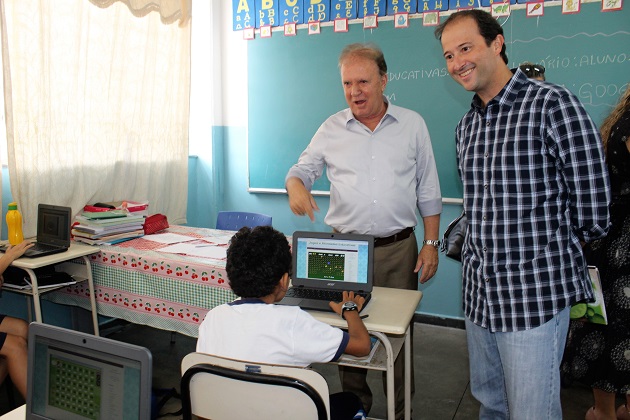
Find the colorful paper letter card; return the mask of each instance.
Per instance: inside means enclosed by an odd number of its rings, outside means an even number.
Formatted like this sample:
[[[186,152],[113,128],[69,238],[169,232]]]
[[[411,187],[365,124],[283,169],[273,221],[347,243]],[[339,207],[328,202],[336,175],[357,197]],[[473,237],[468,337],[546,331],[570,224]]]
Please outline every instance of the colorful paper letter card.
[[[358,12],[358,0],[332,0],[331,5],[331,20],[342,19],[342,18],[351,19],[356,19]]]
[[[290,23],[300,24],[304,23],[304,16],[303,11],[304,9],[302,0],[280,0],[279,10],[280,16],[279,23],[282,25]]]
[[[495,17],[500,17],[509,16],[510,14],[510,4],[511,3],[508,2],[504,3],[496,3],[492,4],[491,9],[492,13],[491,14]]]
[[[580,9],[580,0],[563,0],[562,3],[562,13],[565,14],[579,13]]]
[[[270,38],[272,35],[272,31],[271,26],[267,25],[260,27],[260,34],[261,38]]]
[[[308,25],[308,31],[309,35],[318,34],[320,34],[320,23],[318,22],[310,22]]]
[[[476,0],[449,0],[449,4],[448,9],[453,10],[465,9],[474,8],[478,8],[480,3]],[[482,0],[482,7],[484,2],[488,0]]]
[[[622,0],[602,0],[602,11],[604,12],[611,11],[615,11],[622,10]]]
[[[254,0],[233,0],[233,30],[235,31],[242,30],[246,28],[255,26],[255,15],[256,17]]]
[[[254,28],[252,27],[248,27],[243,30],[243,39],[248,40],[253,40],[255,37],[254,32]]]
[[[385,16],[387,12],[386,4],[386,0],[361,0],[359,10],[359,18],[364,18],[372,15],[379,16]]]
[[[348,30],[348,19],[344,18],[340,18],[342,19],[335,19],[334,22],[334,32],[347,32]]]
[[[544,2],[540,1],[541,2],[530,2],[526,4],[527,16],[528,17],[536,17],[543,16],[544,14]]]
[[[326,22],[330,20],[330,0],[304,0],[305,12],[305,22]]]
[[[287,36],[296,36],[297,32],[296,27],[296,23],[288,23],[284,25],[284,35]]]
[[[409,25],[409,14],[407,13],[398,13],[394,15],[394,22],[395,28],[407,28]]]
[[[425,0],[419,3],[419,8],[418,13],[424,13],[434,11],[440,11],[438,10],[444,11],[448,10],[449,2],[448,0]]]
[[[435,11],[433,12],[428,12],[423,14],[423,26],[437,26],[439,23],[439,11]]]
[[[389,0],[387,3],[387,15],[395,15],[399,13],[417,13],[418,0]]]
[[[377,28],[378,24],[378,20],[376,15],[372,15],[364,17],[364,28]]]
[[[506,3],[512,4],[516,4],[518,2],[515,0],[481,0],[481,5],[484,7],[494,7],[494,5],[500,5]]]
[[[256,27],[261,28],[264,26],[278,26],[279,1],[271,0],[256,0],[255,6],[258,18],[256,21],[257,22]]]

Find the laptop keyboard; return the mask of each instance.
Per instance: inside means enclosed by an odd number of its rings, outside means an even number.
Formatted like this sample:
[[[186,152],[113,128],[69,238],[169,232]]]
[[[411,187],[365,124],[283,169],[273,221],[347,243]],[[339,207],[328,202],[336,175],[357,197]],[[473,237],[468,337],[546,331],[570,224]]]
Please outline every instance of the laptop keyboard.
[[[34,245],[26,251],[26,255],[27,254],[34,252],[46,252],[52,250],[56,250],[60,248],[59,246],[45,245],[47,244],[39,243],[34,243]],[[1,246],[0,247],[0,252],[6,252],[8,245],[3,245]]]
[[[290,297],[306,299],[312,299],[338,302],[342,301],[343,295],[343,291],[329,290],[311,289],[295,288],[291,288],[286,292],[286,297]],[[367,298],[368,293],[363,293],[355,292],[355,295],[359,295]]]
[[[59,249],[59,246],[47,245],[48,244],[39,243],[35,243],[34,246],[29,249],[29,251],[46,252],[46,251],[55,250]]]

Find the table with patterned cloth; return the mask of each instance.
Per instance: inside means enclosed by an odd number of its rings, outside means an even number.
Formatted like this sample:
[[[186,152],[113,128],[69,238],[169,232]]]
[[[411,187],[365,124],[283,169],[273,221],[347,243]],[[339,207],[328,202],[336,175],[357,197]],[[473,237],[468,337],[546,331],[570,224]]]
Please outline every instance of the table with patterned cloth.
[[[209,310],[218,305],[232,301],[236,298],[228,284],[225,269],[225,260],[159,252],[165,245],[141,237],[114,245],[99,245],[101,251],[90,256],[96,295],[97,309],[99,314],[153,327],[178,332],[195,338],[198,334],[198,327]],[[86,284],[82,282],[45,295],[48,300],[58,303],[90,308],[89,291]],[[165,232],[189,236],[211,242],[213,237],[220,238],[232,233],[227,231],[181,226],[171,226]],[[228,247],[223,244],[217,246]]]

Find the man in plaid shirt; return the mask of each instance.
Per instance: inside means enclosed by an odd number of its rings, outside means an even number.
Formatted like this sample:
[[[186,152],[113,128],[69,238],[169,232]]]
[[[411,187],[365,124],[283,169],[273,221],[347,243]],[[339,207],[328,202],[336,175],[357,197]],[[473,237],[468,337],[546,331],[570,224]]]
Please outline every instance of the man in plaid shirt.
[[[503,31],[497,20],[485,11],[470,9],[454,13],[436,29],[450,75],[467,90],[474,92],[471,108],[456,127],[458,170],[464,186],[463,204],[469,225],[462,253],[464,307],[470,363],[471,391],[481,404],[480,419],[561,419],[559,366],[562,358],[569,321],[570,305],[593,296],[581,244],[606,236],[610,223],[608,209],[610,191],[602,144],[596,127],[576,97],[566,89],[549,83],[531,80],[519,69],[512,73],[508,66]]]

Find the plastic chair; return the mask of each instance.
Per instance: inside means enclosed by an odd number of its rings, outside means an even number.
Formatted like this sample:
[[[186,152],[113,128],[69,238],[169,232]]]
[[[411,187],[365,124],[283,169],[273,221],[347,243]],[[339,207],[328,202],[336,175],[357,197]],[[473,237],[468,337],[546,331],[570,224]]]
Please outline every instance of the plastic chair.
[[[246,226],[252,228],[258,226],[272,226],[272,216],[270,216],[258,213],[240,212],[236,211],[220,211],[217,216],[216,229],[237,231],[241,228]]]
[[[182,375],[181,384],[182,405],[184,420],[191,419],[193,414],[200,417],[216,420],[249,419],[301,420],[312,419],[325,420],[329,419],[329,390],[325,379],[318,373],[308,368],[251,363],[224,358],[202,353],[190,353],[183,358],[181,366]]]

